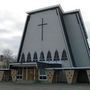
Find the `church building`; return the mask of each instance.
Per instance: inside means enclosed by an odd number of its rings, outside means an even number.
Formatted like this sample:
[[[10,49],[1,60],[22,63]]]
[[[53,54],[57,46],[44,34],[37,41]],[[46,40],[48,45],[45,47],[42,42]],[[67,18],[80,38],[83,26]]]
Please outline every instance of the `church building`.
[[[27,17],[25,26],[22,38],[19,50],[17,62],[15,63],[11,63],[10,66],[12,78],[12,80],[16,82],[19,81],[41,82],[48,83],[70,83],[68,84],[79,82],[85,82],[89,83],[90,81],[90,54],[88,42],[87,40],[88,38],[84,25],[81,15],[80,10],[77,10],[69,12],[64,12],[61,7],[57,5],[57,6],[50,7],[43,9],[38,10],[26,13],[28,14]]]

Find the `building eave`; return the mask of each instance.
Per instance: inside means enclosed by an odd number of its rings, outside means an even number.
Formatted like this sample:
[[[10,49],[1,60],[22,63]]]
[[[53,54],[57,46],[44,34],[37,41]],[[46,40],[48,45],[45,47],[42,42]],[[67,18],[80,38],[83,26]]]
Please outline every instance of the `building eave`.
[[[29,12],[25,12],[30,15],[31,14],[33,14],[45,11],[55,9],[57,8],[60,9],[61,12],[63,13],[64,12],[60,5],[56,5],[52,6],[48,6],[48,7],[35,10]]]

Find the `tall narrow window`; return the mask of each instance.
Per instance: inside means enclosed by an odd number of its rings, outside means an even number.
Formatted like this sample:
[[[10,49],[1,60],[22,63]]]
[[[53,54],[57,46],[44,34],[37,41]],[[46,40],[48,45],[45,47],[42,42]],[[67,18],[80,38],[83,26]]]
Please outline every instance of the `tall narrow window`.
[[[27,62],[31,62],[31,56],[30,51],[27,56]]]
[[[23,52],[21,58],[21,63],[24,63],[25,61],[25,56]]]
[[[66,52],[67,51],[63,50],[61,60],[67,60],[68,59],[67,56]]]
[[[41,52],[40,57],[40,61],[45,61],[44,54],[45,53]]]
[[[33,57],[33,61],[36,62],[38,61],[37,53],[35,52]]]
[[[59,55],[57,50],[56,49],[54,57],[54,61],[59,61],[60,60]]]
[[[51,53],[52,52],[48,51],[47,56],[47,61],[52,61]]]

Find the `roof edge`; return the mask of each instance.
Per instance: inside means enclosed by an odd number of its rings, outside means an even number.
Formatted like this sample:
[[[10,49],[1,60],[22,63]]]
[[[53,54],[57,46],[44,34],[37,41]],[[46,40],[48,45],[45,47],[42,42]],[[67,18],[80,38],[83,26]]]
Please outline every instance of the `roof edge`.
[[[80,9],[75,9],[77,10],[68,11],[63,13],[63,15],[72,14],[79,13],[80,11]]]
[[[26,12],[27,14],[31,14],[38,13],[44,11],[55,9],[55,8],[59,8],[59,9],[63,14],[63,10],[60,4],[56,5],[50,6],[43,8],[42,8],[35,10],[29,11],[31,12]]]

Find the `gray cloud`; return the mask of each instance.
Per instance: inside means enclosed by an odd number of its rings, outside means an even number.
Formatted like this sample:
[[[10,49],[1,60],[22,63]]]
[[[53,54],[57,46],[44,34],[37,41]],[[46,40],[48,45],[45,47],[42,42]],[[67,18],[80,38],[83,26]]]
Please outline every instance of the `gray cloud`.
[[[9,39],[0,39],[1,43],[0,41],[2,49],[0,50],[3,51],[5,49],[9,49],[13,51],[14,54],[17,54],[19,49],[21,38],[20,36],[15,36]]]
[[[4,12],[0,12],[0,52],[1,52],[5,49],[10,49],[16,54],[17,54],[20,44],[22,32],[23,32],[24,25],[24,21],[22,20],[23,21],[19,20],[15,20],[17,19],[12,15],[11,14],[11,13],[6,12],[2,13]]]
[[[2,34],[3,33],[10,33],[11,31],[4,29],[0,29],[0,33]]]

